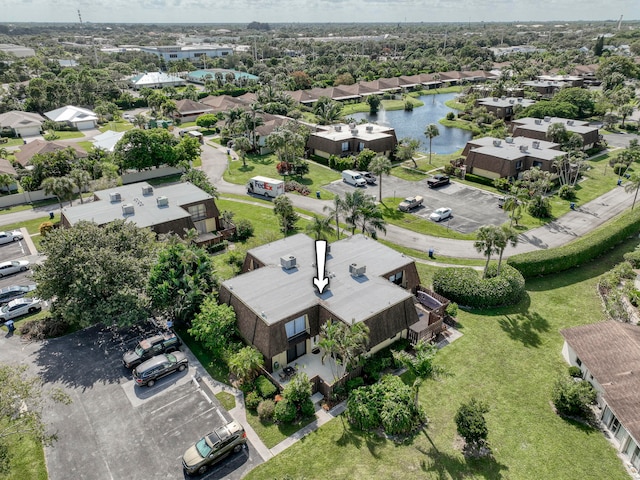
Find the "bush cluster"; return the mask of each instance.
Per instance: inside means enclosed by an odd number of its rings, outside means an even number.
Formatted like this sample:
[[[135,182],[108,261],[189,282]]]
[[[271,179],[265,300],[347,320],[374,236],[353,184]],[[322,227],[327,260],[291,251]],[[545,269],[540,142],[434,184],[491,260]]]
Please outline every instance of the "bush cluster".
[[[556,382],[552,391],[552,400],[557,411],[562,415],[590,418],[591,414],[589,407],[595,402],[597,394],[596,392],[588,381],[575,379],[570,377],[561,377]]]
[[[258,417],[262,420],[269,420],[273,419],[275,411],[276,405],[273,400],[268,399],[260,402],[257,408]]]
[[[259,395],[257,391],[250,391],[245,397],[245,405],[247,409],[252,410],[256,410],[261,402],[263,401],[263,398]]]
[[[573,186],[564,184],[566,185],[561,186],[559,190],[558,191],[558,195],[561,199],[568,200],[574,200],[576,197],[575,189]]]
[[[310,189],[306,186],[296,181],[290,180],[285,182],[285,191],[289,192],[290,191],[295,191],[301,194],[302,195],[309,195],[310,191]]]
[[[625,261],[629,262],[633,268],[640,268],[640,248],[636,247],[636,249],[631,252],[629,252],[625,253],[623,257]]]
[[[482,273],[470,268],[451,268],[441,269],[436,272],[433,279],[433,286],[435,292],[446,297],[452,301],[465,306],[476,308],[485,308],[518,303],[523,298],[525,282],[523,276],[514,268],[503,264],[499,276],[497,276],[497,265],[493,264],[488,267],[487,278],[482,278]]]
[[[271,398],[276,395],[277,390],[276,386],[263,375],[261,375],[256,379],[255,384],[257,390],[260,395],[264,398]]]
[[[345,170],[354,169],[356,165],[356,160],[353,156],[341,158],[334,155],[330,155],[328,165],[332,169],[340,171]]]
[[[251,222],[247,219],[241,219],[235,222],[236,228],[235,238],[239,241],[243,241],[253,236],[254,232],[254,228]]]
[[[634,209],[606,223],[597,229],[566,245],[554,249],[538,250],[509,257],[507,263],[517,269],[526,278],[560,272],[578,266],[603,254],[630,236],[636,234],[640,229],[640,209]]]
[[[464,179],[469,181],[472,182],[492,187],[494,186],[494,182],[493,179],[488,178],[472,174],[466,173]]]

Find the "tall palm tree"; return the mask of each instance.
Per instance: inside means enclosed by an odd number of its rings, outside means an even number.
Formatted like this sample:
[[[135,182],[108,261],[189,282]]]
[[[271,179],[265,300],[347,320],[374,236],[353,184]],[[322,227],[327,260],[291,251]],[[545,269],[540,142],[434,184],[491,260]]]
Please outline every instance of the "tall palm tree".
[[[5,147],[0,147],[0,158],[7,158],[8,154],[8,149]]]
[[[82,194],[88,187],[91,181],[91,175],[86,171],[78,168],[74,168],[69,174],[69,176],[79,191],[79,197],[82,205],[83,203],[83,199]]]
[[[376,205],[370,197],[365,197],[366,199],[359,209],[359,214],[362,227],[362,233],[369,232],[375,240],[377,237],[377,232],[381,231],[386,234],[386,221],[385,221],[378,205]]]
[[[72,198],[75,185],[69,177],[48,177],[42,182],[41,187],[47,195],[52,194],[56,196],[61,210],[63,208],[62,201]]]
[[[16,182],[14,178],[9,175],[10,174],[2,173],[4,174],[0,174],[0,187],[2,187],[7,190],[8,193],[12,193],[10,191],[10,186]]]
[[[503,205],[503,211],[509,212],[510,220],[510,227],[512,227],[515,219],[517,226],[519,216],[518,216],[521,209],[521,203],[516,196],[512,195],[508,195],[505,199]]]
[[[332,233],[333,229],[330,224],[332,219],[331,217],[321,217],[314,214],[311,223],[308,224],[305,229],[307,233],[313,236],[317,240],[327,240],[328,234]]]
[[[246,157],[247,153],[251,150],[251,144],[248,138],[244,136],[238,136],[233,139],[233,147],[238,153],[242,161],[244,169],[246,167]]]
[[[375,175],[379,176],[378,184],[379,182],[379,201],[382,202],[382,175],[384,174],[389,175],[391,171],[392,167],[391,161],[387,157],[383,155],[378,155],[371,161],[368,168]]]
[[[640,188],[640,173],[635,172],[630,175],[629,181],[625,185],[625,192],[629,193],[635,190],[634,198],[632,206],[632,210],[634,208]]]
[[[426,128],[424,132],[425,136],[429,139],[429,164],[433,163],[432,162],[432,139],[435,137],[439,136],[440,133],[438,128],[436,124],[429,124]]]
[[[341,214],[345,213],[346,209],[346,206],[343,200],[339,195],[335,195],[333,205],[326,205],[323,207],[323,211],[328,212],[330,218],[332,218],[335,220],[336,226],[337,239],[340,240],[340,231],[339,218]]]
[[[264,111],[259,103],[255,102],[250,105],[249,111],[251,119],[251,137],[253,149],[255,150],[257,149],[256,140],[256,128],[264,124],[264,119],[257,115],[264,113]]]
[[[504,251],[508,245],[510,245],[515,248],[518,243],[518,233],[509,225],[504,224],[500,228],[499,234],[496,238],[496,248],[498,249],[499,257],[498,265],[497,270],[497,275],[501,274],[500,273],[501,264]]]
[[[479,227],[477,234],[477,238],[474,244],[475,249],[486,257],[486,261],[483,273],[483,277],[486,277],[489,263],[491,255],[495,253],[499,253],[499,250],[496,245],[496,242],[500,234],[500,228],[493,225],[487,225]]]
[[[417,407],[419,399],[419,388],[425,379],[432,378],[443,372],[442,368],[437,366],[433,365],[433,361],[439,349],[434,345],[425,343],[422,339],[414,347],[415,354],[412,355],[405,351],[394,351],[393,354],[394,359],[407,369],[415,379],[413,384],[414,394],[414,400]]]
[[[365,204],[366,198],[365,194],[360,190],[354,190],[356,191],[346,193],[344,197],[344,205],[345,221],[351,228],[351,232],[353,235],[362,215],[361,208]]]

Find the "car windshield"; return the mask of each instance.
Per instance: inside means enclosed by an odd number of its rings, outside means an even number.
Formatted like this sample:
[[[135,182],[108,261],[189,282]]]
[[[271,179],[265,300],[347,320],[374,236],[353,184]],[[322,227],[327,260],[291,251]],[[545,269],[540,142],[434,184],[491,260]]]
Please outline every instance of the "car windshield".
[[[141,356],[145,353],[145,351],[139,344],[135,349],[134,351],[136,355]]]
[[[205,437],[196,443],[196,448],[201,457],[205,458],[206,457],[207,457],[212,450],[211,446],[210,446]]]
[[[177,361],[176,357],[174,355],[170,354],[166,354],[166,358],[172,363],[176,363]]]

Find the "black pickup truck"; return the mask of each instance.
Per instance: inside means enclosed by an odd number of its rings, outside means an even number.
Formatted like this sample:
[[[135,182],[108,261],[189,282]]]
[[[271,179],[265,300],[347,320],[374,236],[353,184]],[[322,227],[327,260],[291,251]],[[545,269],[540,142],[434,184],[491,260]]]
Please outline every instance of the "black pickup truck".
[[[429,188],[436,188],[450,183],[450,177],[444,174],[436,174],[428,179],[427,182]]]

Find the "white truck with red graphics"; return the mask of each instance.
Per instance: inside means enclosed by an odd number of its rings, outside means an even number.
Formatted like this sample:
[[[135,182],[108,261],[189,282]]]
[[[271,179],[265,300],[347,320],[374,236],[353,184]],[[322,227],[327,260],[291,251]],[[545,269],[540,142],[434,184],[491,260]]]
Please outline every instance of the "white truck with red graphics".
[[[247,184],[247,192],[251,194],[263,195],[264,197],[274,198],[285,193],[285,185],[283,181],[261,176],[257,176],[250,179]]]

